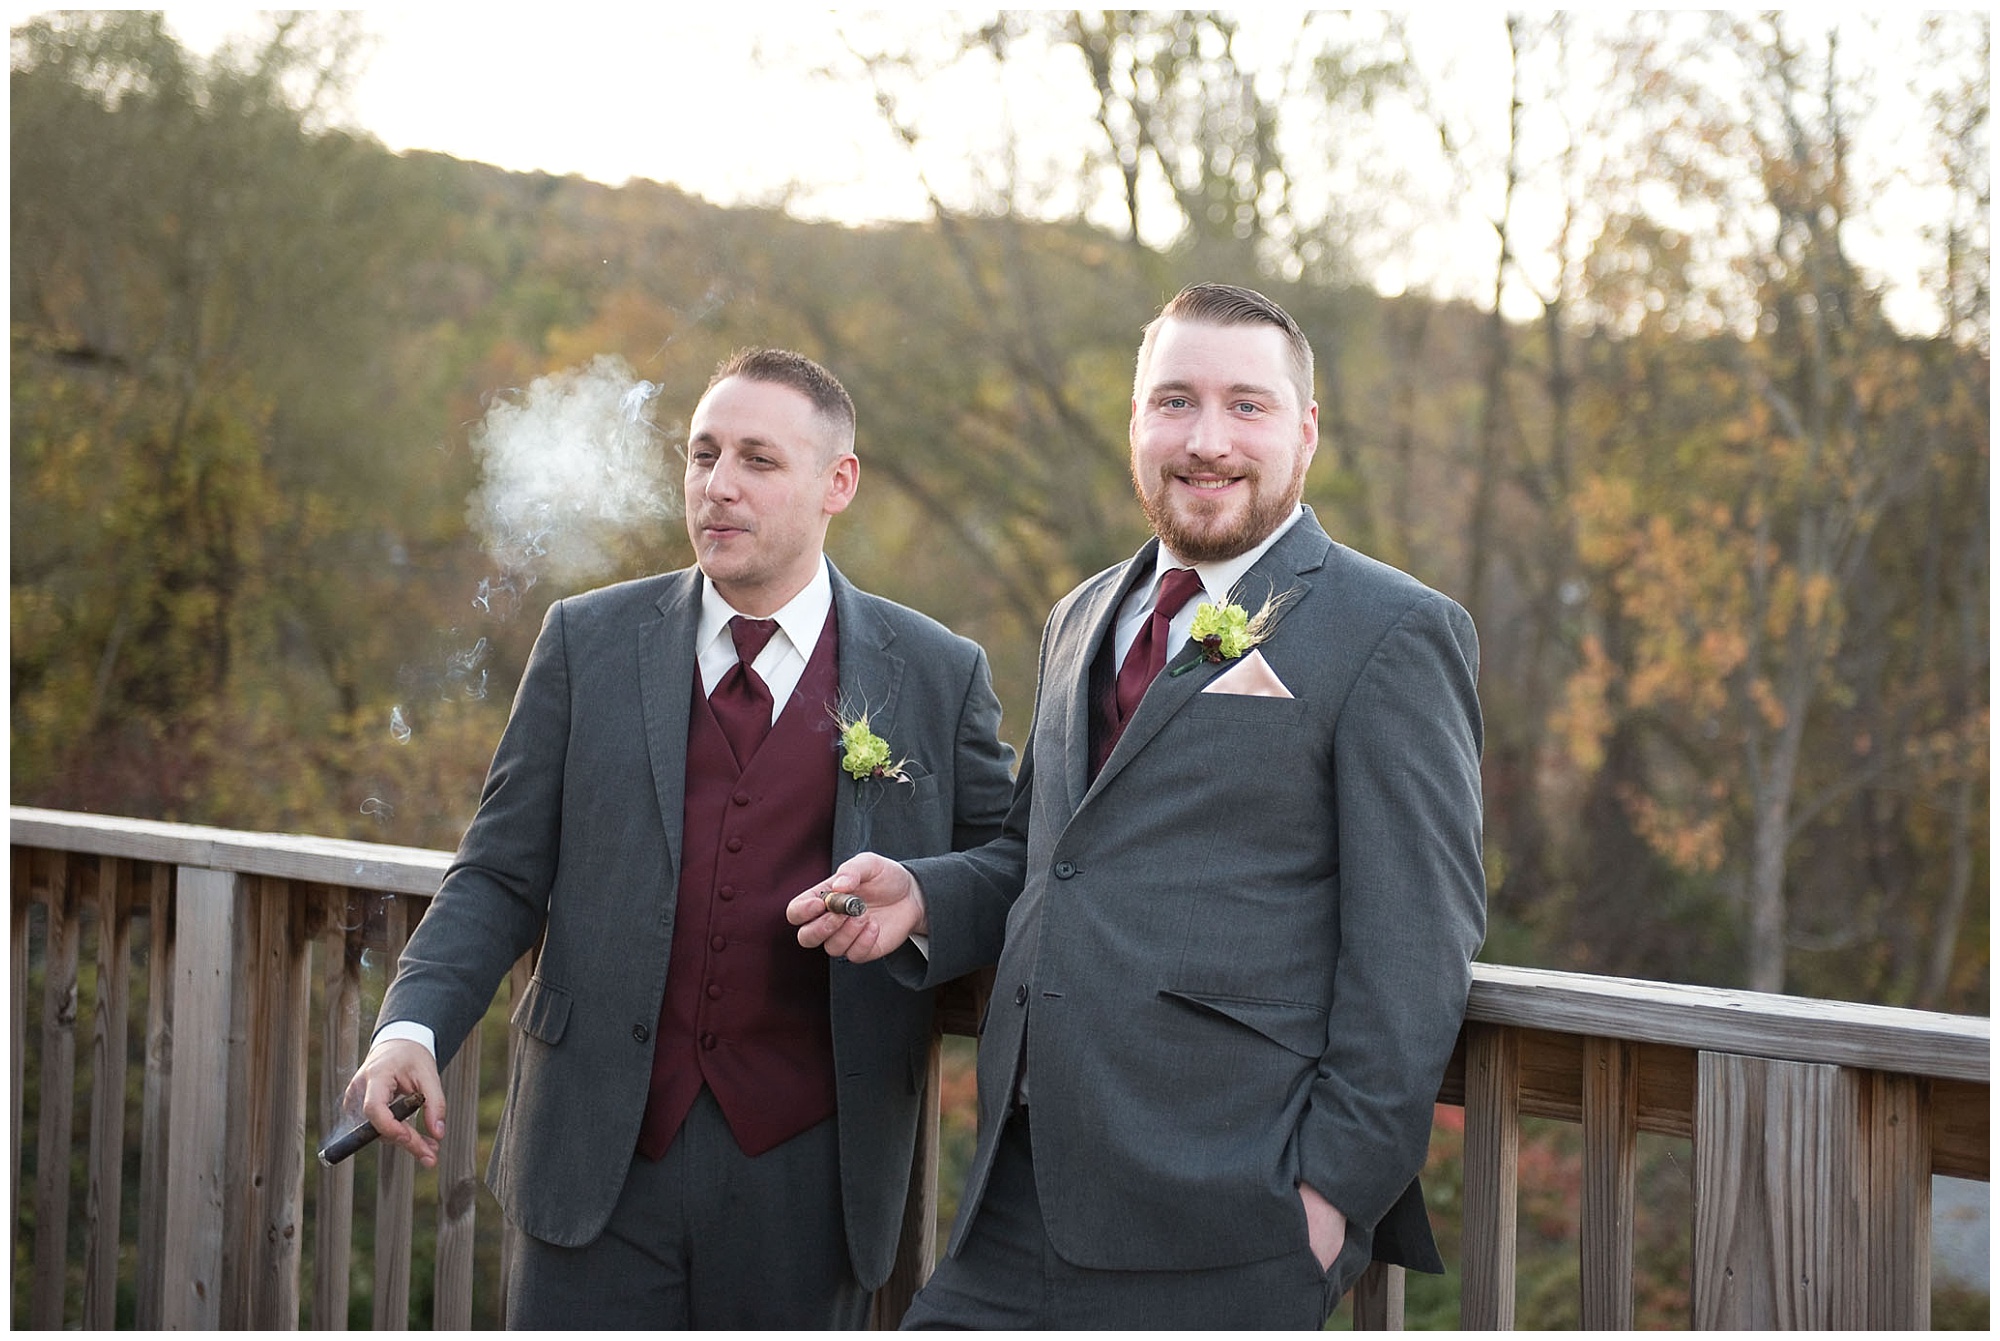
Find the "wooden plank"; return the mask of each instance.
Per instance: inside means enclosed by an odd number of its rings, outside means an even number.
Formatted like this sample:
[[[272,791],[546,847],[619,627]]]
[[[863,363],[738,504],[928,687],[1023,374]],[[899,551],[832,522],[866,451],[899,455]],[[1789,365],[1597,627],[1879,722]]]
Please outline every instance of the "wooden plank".
[[[1926,1331],[1930,1329],[1931,1266],[1931,1145],[1926,1083],[1913,1077],[1871,1073],[1863,1078],[1863,1143],[1868,1165],[1866,1216],[1866,1326],[1873,1330]]]
[[[99,858],[96,897],[98,957],[97,1002],[93,1048],[83,1327],[87,1330],[109,1330],[115,1327],[120,1250],[131,945],[131,862],[115,858]]]
[[[480,1051],[483,1022],[476,1022],[441,1077],[449,1126],[438,1156],[438,1219],[435,1273],[433,1287],[433,1327],[438,1331],[461,1331],[471,1328],[476,1207],[478,1188],[477,1154]]]
[[[1638,1129],[1638,1062],[1636,1046],[1619,1040],[1591,1039],[1584,1043],[1582,1062],[1582,1103],[1583,1153],[1579,1232],[1581,1323],[1588,1330],[1631,1330],[1634,1313],[1633,1273],[1636,1205],[1636,1140]]]
[[[1521,1115],[1578,1123],[1582,1121],[1583,1036],[1524,1028],[1518,1029],[1522,1074]],[[1692,1049],[1637,1042],[1638,1096],[1637,1118],[1640,1131],[1686,1138],[1693,1132],[1696,1054]],[[1464,1103],[1464,1029],[1441,1082],[1437,1102],[1461,1108]]]
[[[141,1331],[157,1331],[163,1327],[163,1247],[166,1230],[172,1060],[172,1005],[174,986],[174,931],[173,868],[161,863],[149,865],[145,882],[148,917],[148,1008],[142,1088],[138,1239],[135,1260],[135,1323]]]
[[[1932,1172],[1941,1175],[1990,1182],[1991,1099],[1989,1086],[1954,1081],[1934,1080],[1929,1084],[1933,1147]]]
[[[251,995],[259,1003],[251,1065],[253,1077],[252,1102],[262,1108],[264,1129],[260,1156],[250,1298],[252,1325],[261,1330],[295,1330],[298,1326],[304,1189],[305,1101],[308,1072],[308,1035],[310,1015],[309,907],[288,882],[267,879],[262,882],[259,945]]]
[[[223,1242],[220,1325],[233,1331],[252,1327],[251,1297],[257,1256],[256,1227],[260,1219],[258,1192],[267,1140],[267,1118],[261,1078],[252,1079],[251,1038],[254,1018],[258,1017],[256,957],[263,918],[262,877],[246,876],[240,885],[243,905],[234,924],[232,989],[224,1068],[228,1098],[225,1111],[233,1155],[224,1165]]]
[[[10,1244],[20,1225],[25,1106],[25,1073],[27,1046],[27,1003],[29,972],[29,913],[32,900],[32,849],[15,845],[12,849],[12,895],[10,917],[10,1036],[12,1081]]]
[[[57,1330],[63,1326],[75,1068],[80,918],[72,883],[73,865],[81,860],[57,852],[50,863],[41,1043],[33,1277],[29,1319],[35,1329]]]
[[[1988,1082],[1992,1025],[1988,1019],[1851,1003],[1475,963],[1466,1020],[1790,1060],[1827,1063],[1927,1076]]]
[[[225,1173],[229,1143],[229,1099],[222,1043],[228,1036],[235,972],[236,925],[241,919],[241,877],[231,873],[183,867],[176,874],[174,1025],[178,1042],[171,1074],[166,1226],[162,1255],[162,1326],[171,1329],[216,1330],[221,1324]]]
[[[1703,1051],[1699,1061],[1693,1264],[1693,1326],[1701,1330],[1852,1329],[1866,1325],[1859,1214],[1867,1174],[1859,1158],[1860,1074],[1844,1068]]]
[[[928,1278],[934,1263],[941,1111],[941,1034],[933,1023],[909,1182],[896,1252],[889,1277],[873,1298],[870,1326],[877,1330],[896,1330],[915,1294]]]
[[[409,1326],[409,1300],[413,1222],[414,1158],[399,1148],[377,1141],[377,1176],[373,1327],[375,1331],[406,1330]],[[408,935],[408,905],[401,899],[389,899],[385,906],[385,978],[392,982]]]
[[[502,1245],[499,1282],[498,1325],[504,1329],[507,1325],[506,1306],[509,1295],[511,1265],[514,1259],[518,1231],[507,1217],[503,1216],[501,1227]],[[509,975],[509,1018],[518,1009],[531,984],[537,953],[531,950],[514,964]],[[502,1091],[511,1094],[513,1074],[518,1065],[521,1037],[520,1030],[511,1030],[508,1051],[508,1073]]]
[[[1516,1030],[1492,1025],[1467,1025],[1464,1169],[1464,1220],[1460,1324],[1467,1330],[1512,1330],[1514,1316],[1520,1093],[1520,1040]]]
[[[300,835],[266,834],[201,826],[10,806],[11,837],[16,844],[336,885],[350,885],[422,896],[434,894],[454,854],[450,852]]]
[[[325,1122],[315,1145],[323,1143],[338,1122],[342,1096],[359,1060],[360,958],[364,942],[360,894],[338,889],[332,895],[343,912],[328,929],[319,945],[323,960],[323,1031],[319,1110]],[[348,1325],[352,1246],[355,1161],[351,1159],[334,1166],[319,1165],[315,1214],[315,1262],[312,1325],[315,1330],[345,1330]]]
[[[1406,1325],[1406,1272],[1403,1267],[1373,1260],[1364,1271],[1352,1290],[1353,1330],[1404,1330]]]

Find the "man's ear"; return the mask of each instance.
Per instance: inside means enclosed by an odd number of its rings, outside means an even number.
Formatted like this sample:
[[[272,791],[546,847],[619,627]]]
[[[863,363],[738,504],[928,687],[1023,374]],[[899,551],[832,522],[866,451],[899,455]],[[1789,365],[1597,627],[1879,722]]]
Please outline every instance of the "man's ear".
[[[858,487],[859,461],[857,456],[850,452],[837,459],[829,472],[827,488],[823,505],[823,512],[829,516],[845,511],[854,499]]]

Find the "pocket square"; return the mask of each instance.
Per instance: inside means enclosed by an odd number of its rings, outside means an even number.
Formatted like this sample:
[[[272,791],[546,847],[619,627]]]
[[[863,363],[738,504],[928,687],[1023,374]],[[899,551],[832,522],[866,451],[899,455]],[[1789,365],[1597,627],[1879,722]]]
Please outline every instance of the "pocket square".
[[[1200,692],[1209,693],[1284,698],[1294,697],[1257,649],[1253,649],[1233,666],[1205,686]]]

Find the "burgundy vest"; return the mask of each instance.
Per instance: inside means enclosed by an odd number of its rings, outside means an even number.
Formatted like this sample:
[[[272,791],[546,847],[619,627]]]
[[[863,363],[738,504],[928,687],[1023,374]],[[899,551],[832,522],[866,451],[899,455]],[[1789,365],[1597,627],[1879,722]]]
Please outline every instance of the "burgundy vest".
[[[762,1154],[835,1113],[827,954],[801,947],[783,912],[790,898],[829,876],[838,774],[832,706],[838,701],[837,624],[830,609],[821,637],[792,696],[747,767],[740,769],[696,676],[687,740],[681,877],[648,1099],[638,1142],[638,1152],[655,1160],[665,1153],[704,1084],[711,1090],[744,1154]]]

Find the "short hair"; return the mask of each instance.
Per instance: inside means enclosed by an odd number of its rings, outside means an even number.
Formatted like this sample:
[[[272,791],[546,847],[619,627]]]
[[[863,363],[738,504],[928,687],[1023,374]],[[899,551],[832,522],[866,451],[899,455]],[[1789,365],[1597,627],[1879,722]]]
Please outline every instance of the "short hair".
[[[776,348],[747,348],[736,351],[718,365],[703,394],[731,376],[788,387],[804,395],[834,430],[830,456],[853,450],[856,428],[856,414],[851,398],[838,379],[823,366],[801,353]]]
[[[1301,410],[1313,403],[1314,366],[1312,349],[1300,326],[1283,308],[1257,291],[1239,286],[1203,281],[1182,289],[1145,328],[1135,367],[1135,395],[1139,392],[1138,379],[1148,360],[1159,328],[1169,319],[1219,326],[1270,325],[1285,335],[1295,387],[1299,393]]]

